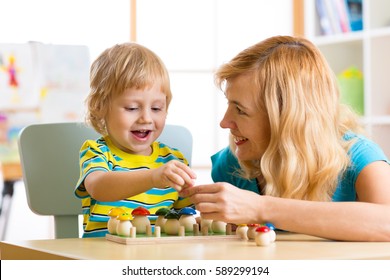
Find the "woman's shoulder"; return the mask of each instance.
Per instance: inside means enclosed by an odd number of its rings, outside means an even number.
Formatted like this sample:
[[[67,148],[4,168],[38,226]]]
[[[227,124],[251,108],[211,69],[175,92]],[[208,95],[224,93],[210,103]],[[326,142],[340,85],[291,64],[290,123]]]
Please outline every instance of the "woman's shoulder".
[[[385,161],[390,163],[380,146],[376,143],[363,135],[350,132],[344,135],[344,141],[354,141],[348,152],[351,159],[351,164],[340,179],[338,186],[333,196],[333,201],[356,201],[356,191],[355,187],[356,181],[361,171],[369,164],[376,161]]]
[[[211,176],[214,182],[227,182],[234,185],[239,188],[259,193],[258,187],[255,179],[248,180],[243,178],[239,175],[239,171],[241,168],[237,159],[228,146],[224,148],[215,154],[211,157],[212,167]]]
[[[239,164],[237,158],[234,156],[229,147],[225,147],[225,148],[219,151],[215,154],[211,156],[212,166],[212,168],[211,175],[214,182],[228,181],[232,181],[231,175],[235,173],[235,171],[239,168]],[[229,179],[226,178],[229,177]]]
[[[213,166],[227,166],[234,165],[235,167],[239,167],[239,164],[237,159],[232,152],[229,147],[226,147],[224,148],[213,155],[212,154],[211,159]]]
[[[358,172],[371,162],[378,161],[385,161],[390,164],[389,160],[382,149],[377,143],[361,134],[347,133],[344,138],[348,141],[349,140],[354,141],[349,151],[350,156],[353,164]]]

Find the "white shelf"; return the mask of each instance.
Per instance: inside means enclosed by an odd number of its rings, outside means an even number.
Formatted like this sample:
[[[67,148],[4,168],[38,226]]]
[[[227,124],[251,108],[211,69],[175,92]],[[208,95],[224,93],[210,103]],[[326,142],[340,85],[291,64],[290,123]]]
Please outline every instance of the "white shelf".
[[[316,0],[305,0],[305,33],[306,37],[316,44],[324,54],[336,75],[349,67],[354,66],[358,68],[363,72],[364,82],[364,108],[365,112],[362,119],[367,129],[368,134],[381,145],[386,154],[390,157],[390,141],[386,140],[390,138],[390,77],[387,72],[390,66],[390,55],[387,54],[390,50],[390,0],[362,0],[363,6],[363,30],[354,32],[334,34],[330,35],[321,35],[319,20],[315,4]]]

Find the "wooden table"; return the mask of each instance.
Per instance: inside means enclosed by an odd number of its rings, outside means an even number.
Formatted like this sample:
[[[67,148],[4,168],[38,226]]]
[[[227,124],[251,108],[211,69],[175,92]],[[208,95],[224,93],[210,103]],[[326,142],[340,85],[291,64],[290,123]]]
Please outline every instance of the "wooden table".
[[[367,260],[374,259],[390,260],[390,242],[337,242],[300,234],[284,233],[277,233],[277,241],[269,247],[259,247],[252,241],[229,241],[172,243],[155,245],[146,244],[134,245],[125,245],[109,241],[104,238],[33,240],[0,242],[1,260],[32,259],[55,259],[59,260],[72,259],[103,260],[112,260],[116,259],[129,260],[230,260],[244,259],[249,260],[287,260],[294,259],[298,260],[317,259],[327,260],[338,259],[354,260],[359,259]]]

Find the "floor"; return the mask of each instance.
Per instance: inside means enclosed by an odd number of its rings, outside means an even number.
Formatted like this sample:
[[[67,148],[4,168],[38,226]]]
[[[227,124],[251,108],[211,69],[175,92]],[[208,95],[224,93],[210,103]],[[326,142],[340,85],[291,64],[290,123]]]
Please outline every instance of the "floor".
[[[2,240],[6,240],[11,241],[11,240],[46,239],[50,239],[54,238],[54,222],[52,217],[42,216],[33,213],[28,206],[23,181],[19,181],[15,183],[14,189],[14,193],[11,200],[7,195],[3,202],[2,207],[4,210],[9,209],[9,214],[4,211],[1,213],[0,226],[0,232],[4,232]],[[198,169],[194,171],[197,173],[197,184],[207,183],[211,183],[210,173],[209,169]],[[5,224],[5,219],[3,218],[9,215],[7,224]]]

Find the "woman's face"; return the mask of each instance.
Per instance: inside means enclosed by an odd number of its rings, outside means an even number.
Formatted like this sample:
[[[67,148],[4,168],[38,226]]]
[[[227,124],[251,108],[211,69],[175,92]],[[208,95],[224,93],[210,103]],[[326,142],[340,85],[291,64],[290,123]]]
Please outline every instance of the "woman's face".
[[[248,74],[244,74],[228,81],[225,94],[228,101],[228,107],[224,116],[219,125],[223,128],[229,129],[236,147],[234,152],[238,159],[242,161],[251,160],[259,160],[264,153],[269,143],[270,135],[270,129],[268,117],[265,111],[260,111],[257,105],[256,107],[254,96],[258,93],[255,87],[253,76]]]

